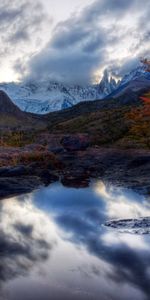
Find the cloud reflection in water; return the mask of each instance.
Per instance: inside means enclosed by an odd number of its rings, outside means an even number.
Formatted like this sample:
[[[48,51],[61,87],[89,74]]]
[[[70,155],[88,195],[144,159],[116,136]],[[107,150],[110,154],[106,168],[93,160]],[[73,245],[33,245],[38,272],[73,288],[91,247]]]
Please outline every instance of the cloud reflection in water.
[[[133,236],[126,234],[120,234],[114,231],[110,231],[101,225],[107,220],[111,218],[143,216],[150,214],[150,207],[143,197],[129,191],[107,186],[100,182],[86,189],[69,189],[58,184],[54,184],[49,187],[42,189],[23,199],[10,199],[1,202],[1,235],[0,246],[2,258],[2,266],[0,276],[1,280],[7,281],[12,275],[18,277],[29,272],[32,274],[30,285],[35,285],[39,287],[32,292],[32,299],[30,290],[28,299],[37,300],[41,297],[45,300],[49,300],[49,294],[53,293],[53,299],[91,299],[98,300],[101,294],[101,299],[128,300],[132,297],[137,300],[149,300],[150,288],[149,284],[150,276],[150,255],[149,244],[150,240],[149,236]],[[33,272],[34,266],[40,264],[44,271],[44,284],[43,281],[43,276]],[[23,286],[29,286],[29,282],[24,279]],[[12,299],[19,300],[18,296]],[[10,261],[13,255],[13,263]],[[123,291],[120,296],[120,289]],[[19,288],[17,284],[17,294]],[[49,258],[51,252],[53,255]]]

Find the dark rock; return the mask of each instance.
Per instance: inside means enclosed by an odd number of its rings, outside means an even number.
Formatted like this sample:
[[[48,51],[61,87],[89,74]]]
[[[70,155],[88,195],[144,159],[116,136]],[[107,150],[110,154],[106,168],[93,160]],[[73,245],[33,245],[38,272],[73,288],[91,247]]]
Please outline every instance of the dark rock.
[[[38,175],[41,170],[42,166],[43,167],[41,163],[42,162],[34,162],[28,165],[28,169],[30,170],[29,174],[31,175],[36,174],[34,175]],[[47,164],[46,168],[49,170],[55,170],[55,169],[54,165],[50,162],[47,162]]]
[[[28,174],[28,167],[26,167],[22,165],[14,167],[6,167],[0,168],[0,176],[6,177],[10,177],[23,176]]]
[[[88,136],[82,135],[78,135],[74,136],[64,136],[66,137],[62,138],[61,143],[65,150],[66,149],[68,151],[82,151],[86,150],[89,146],[90,144]]]
[[[53,148],[49,147],[48,150],[49,151],[55,154],[61,154],[65,153],[65,151],[63,147]]]
[[[48,185],[53,182],[59,181],[59,177],[57,175],[53,174],[52,174],[47,170],[43,170],[39,172],[39,176],[44,184],[47,185]]]
[[[99,176],[104,176],[105,172],[105,168],[101,166],[97,165],[92,165],[94,166],[91,166],[88,168],[89,174],[94,174],[94,173]]]
[[[10,169],[10,167],[1,167],[0,170],[0,176],[4,176],[6,173],[7,175],[7,173]]]
[[[64,175],[61,179],[61,183],[65,186],[69,187],[82,188],[88,187],[90,182],[90,179],[87,173],[83,173],[83,172],[79,170],[75,170],[73,171],[72,169],[71,174],[69,171],[69,173]]]
[[[150,157],[148,156],[142,156],[138,157],[133,160],[129,163],[127,167],[130,168],[135,168],[145,165],[149,163],[150,165]]]
[[[37,174],[37,170],[39,166],[39,163],[38,162],[34,162],[28,165],[29,174],[32,175],[36,175]]]
[[[0,199],[7,197],[18,195],[31,192],[32,191],[37,188],[42,184],[39,178],[37,177],[23,177],[23,175],[20,179],[20,177],[10,177],[0,178]]]

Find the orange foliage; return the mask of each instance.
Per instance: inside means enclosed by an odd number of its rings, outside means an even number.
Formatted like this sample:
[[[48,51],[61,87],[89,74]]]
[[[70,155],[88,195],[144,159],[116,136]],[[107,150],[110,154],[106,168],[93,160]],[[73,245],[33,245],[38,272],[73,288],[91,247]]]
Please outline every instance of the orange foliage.
[[[150,98],[149,98],[145,96],[146,97],[141,97],[141,99],[145,104],[149,104],[150,106]]]
[[[142,139],[146,145],[150,148],[150,92],[140,98],[142,101],[142,106],[134,108],[132,108],[130,112],[126,115],[127,120],[131,121],[130,122],[130,125],[129,132],[136,137],[140,138],[140,140]]]

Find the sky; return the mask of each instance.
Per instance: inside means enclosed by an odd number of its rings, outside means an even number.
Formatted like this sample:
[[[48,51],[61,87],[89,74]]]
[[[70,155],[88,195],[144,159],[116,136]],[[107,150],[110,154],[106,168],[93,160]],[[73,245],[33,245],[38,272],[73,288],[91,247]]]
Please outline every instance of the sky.
[[[87,84],[91,82],[99,81],[103,72],[106,67],[112,75],[117,77],[121,77],[135,67],[138,63],[140,57],[150,57],[150,0],[144,0],[62,0],[34,0],[0,0],[0,59],[1,63],[0,82],[20,81],[29,80],[47,80],[47,79],[64,82],[68,84]]]

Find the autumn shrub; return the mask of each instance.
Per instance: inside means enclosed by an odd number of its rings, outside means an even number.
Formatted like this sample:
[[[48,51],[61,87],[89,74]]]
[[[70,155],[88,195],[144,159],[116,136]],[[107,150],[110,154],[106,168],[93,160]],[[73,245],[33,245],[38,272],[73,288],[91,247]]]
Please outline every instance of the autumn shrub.
[[[150,148],[150,92],[148,92],[148,93],[141,97],[141,106],[134,108],[131,109],[129,113],[126,114],[126,120],[128,120],[129,132],[130,135],[133,140],[133,138],[143,143],[149,148]]]
[[[0,132],[0,146],[3,147],[21,147],[35,142],[36,135],[35,132],[29,131],[14,131],[8,130],[5,132]]]

